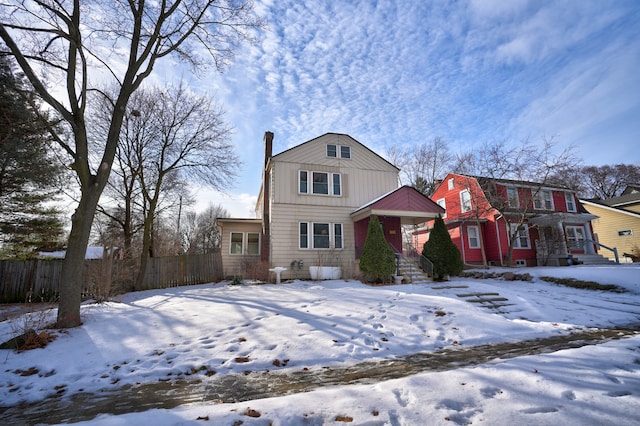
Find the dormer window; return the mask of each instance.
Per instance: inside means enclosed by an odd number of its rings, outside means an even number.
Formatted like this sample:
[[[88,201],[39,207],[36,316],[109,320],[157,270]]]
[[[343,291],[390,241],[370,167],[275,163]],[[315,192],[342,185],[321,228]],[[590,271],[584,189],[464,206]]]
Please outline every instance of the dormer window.
[[[327,157],[335,158],[350,159],[351,157],[351,153],[350,146],[343,146],[332,144],[327,144]]]

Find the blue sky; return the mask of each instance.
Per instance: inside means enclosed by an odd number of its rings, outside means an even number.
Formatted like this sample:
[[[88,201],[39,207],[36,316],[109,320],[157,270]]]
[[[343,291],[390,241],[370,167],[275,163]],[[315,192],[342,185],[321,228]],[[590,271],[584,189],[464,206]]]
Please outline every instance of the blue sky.
[[[519,143],[525,139],[537,142],[553,136],[560,149],[573,143],[586,165],[640,164],[640,1],[572,0],[559,1],[521,0],[446,1],[384,0],[376,1],[256,0],[256,7],[269,25],[257,44],[239,51],[232,66],[222,75],[210,73],[192,84],[216,97],[226,111],[226,120],[235,128],[233,139],[242,162],[236,184],[225,196],[201,190],[200,206],[211,202],[222,204],[235,217],[253,217],[252,210],[260,185],[263,156],[262,138],[266,129],[275,133],[274,154],[327,132],[347,133],[383,156],[388,145],[416,145],[441,136],[455,153],[491,142]]]

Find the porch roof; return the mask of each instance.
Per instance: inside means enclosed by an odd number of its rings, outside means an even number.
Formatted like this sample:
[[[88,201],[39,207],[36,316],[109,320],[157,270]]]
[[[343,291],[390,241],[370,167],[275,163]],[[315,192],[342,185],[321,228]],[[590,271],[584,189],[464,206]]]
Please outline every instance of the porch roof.
[[[363,219],[372,215],[383,216],[392,216],[401,218],[402,224],[417,224],[434,219],[438,214],[442,214],[446,211],[440,206],[429,198],[412,187],[408,186],[403,186],[381,196],[362,206],[350,214],[354,222]]]
[[[555,213],[537,215],[528,219],[529,223],[537,225],[551,225],[559,223],[570,223],[585,224],[598,218],[598,216],[586,213],[553,212]]]

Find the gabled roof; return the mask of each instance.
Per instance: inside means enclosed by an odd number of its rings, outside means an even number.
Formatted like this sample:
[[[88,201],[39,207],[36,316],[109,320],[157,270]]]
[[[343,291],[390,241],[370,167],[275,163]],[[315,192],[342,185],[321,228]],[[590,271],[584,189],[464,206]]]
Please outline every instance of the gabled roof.
[[[606,205],[612,207],[619,207],[623,208],[624,206],[638,204],[640,203],[640,192],[631,192],[631,191],[626,194],[620,196],[607,199],[603,200],[589,200],[596,203]]]
[[[446,211],[440,206],[429,198],[414,188],[409,186],[403,186],[381,196],[358,208],[351,215],[354,221],[360,220],[371,215],[384,216],[392,216],[401,217],[405,223],[410,223],[414,224],[421,223],[434,218],[439,214],[443,214]]]
[[[640,213],[635,212],[618,207],[608,205],[603,202],[603,200],[592,200],[580,199],[580,203],[588,206],[590,205],[602,208],[606,210],[626,215],[637,218],[640,218]]]
[[[371,153],[398,171],[401,170],[400,169],[362,143],[357,140],[350,135],[341,133],[328,132],[324,134],[302,143],[294,146],[272,156],[273,159],[276,159],[284,154],[308,144],[314,143],[316,141],[326,136],[332,135],[344,137],[351,139],[354,142],[358,144]]]

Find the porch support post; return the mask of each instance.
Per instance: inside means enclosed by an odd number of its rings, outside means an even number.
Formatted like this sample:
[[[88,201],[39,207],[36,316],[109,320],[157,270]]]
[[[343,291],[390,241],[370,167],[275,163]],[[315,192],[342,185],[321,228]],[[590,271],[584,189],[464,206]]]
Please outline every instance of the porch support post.
[[[595,254],[594,249],[594,242],[593,244],[594,239],[592,234],[591,231],[589,222],[585,222],[587,223],[584,223],[584,227],[586,235],[587,240],[585,246],[585,250],[586,254]]]
[[[558,223],[557,221],[557,227],[559,231],[559,235],[562,237],[560,243],[560,249],[561,249],[559,254],[561,255],[565,255],[569,254],[569,252],[566,241],[566,235],[564,229],[563,222],[559,221]]]

